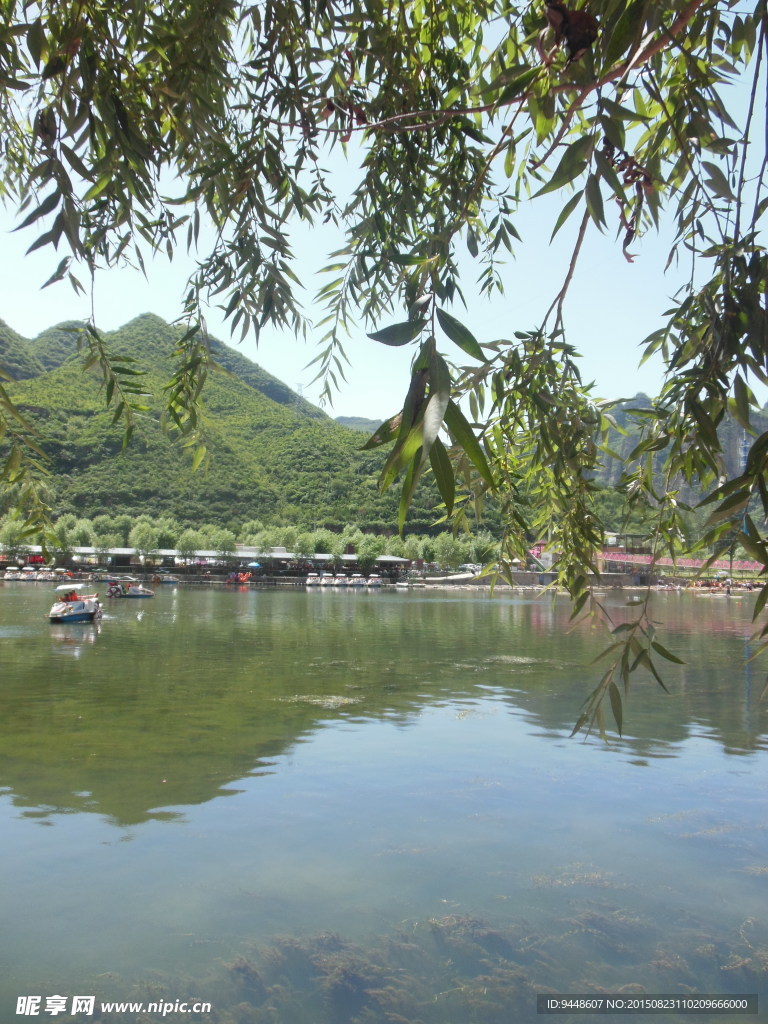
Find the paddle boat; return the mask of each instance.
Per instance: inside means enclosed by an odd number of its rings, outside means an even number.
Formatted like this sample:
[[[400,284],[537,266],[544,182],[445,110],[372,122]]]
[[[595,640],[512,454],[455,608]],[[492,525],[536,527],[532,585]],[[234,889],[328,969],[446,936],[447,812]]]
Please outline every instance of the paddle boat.
[[[79,623],[92,622],[101,618],[102,610],[98,594],[82,594],[83,585],[64,584],[56,587],[56,592],[61,592],[61,596],[52,606],[49,613],[49,622],[54,623]]]
[[[161,570],[160,572],[153,575],[152,580],[154,584],[166,584],[177,585],[182,581],[178,577]]]
[[[106,593],[106,597],[139,599],[154,597],[154,591],[144,587],[141,583],[133,582],[114,581],[109,584]]]

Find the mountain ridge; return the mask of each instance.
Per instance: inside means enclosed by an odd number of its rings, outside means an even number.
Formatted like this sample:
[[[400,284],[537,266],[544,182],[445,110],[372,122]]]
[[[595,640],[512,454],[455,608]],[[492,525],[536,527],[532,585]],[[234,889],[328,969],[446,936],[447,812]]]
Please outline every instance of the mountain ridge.
[[[86,326],[82,321],[65,321],[45,329],[32,339],[25,338],[0,319],[0,367],[4,366],[14,380],[29,379],[43,372],[55,369],[78,354],[77,332]],[[212,336],[209,340],[212,358],[217,366],[238,376],[278,404],[296,406],[317,419],[330,419],[325,412],[291,390],[286,384],[240,353]],[[127,330],[131,332],[134,346],[130,352],[118,353],[133,356],[139,363],[156,362],[156,346],[145,344],[148,332],[160,333],[166,338],[168,350],[167,370],[171,370],[171,355],[176,342],[184,332],[182,328],[174,328],[154,313],[141,313],[114,331],[102,332],[107,344]]]
[[[376,485],[386,454],[383,450],[362,451],[364,436],[372,433],[380,424],[364,417],[331,417],[237,351],[214,338],[209,339],[213,362],[203,395],[207,411],[203,424],[210,460],[205,470],[192,474],[192,455],[162,428],[162,403],[156,396],[148,400],[149,410],[137,416],[136,440],[123,450],[121,427],[112,425],[113,412],[106,408],[103,384],[96,369],[84,373],[74,330],[83,326],[72,322],[59,323],[28,340],[0,320],[0,365],[11,379],[7,390],[22,412],[39,426],[43,444],[51,459],[52,503],[58,512],[90,516],[116,509],[135,515],[148,511],[171,514],[188,524],[213,520],[223,525],[252,518],[339,529],[349,523],[363,523],[369,531],[393,532],[397,518],[397,487],[383,496]],[[172,355],[183,330],[147,312],[102,337],[113,354],[132,356],[145,373],[141,379],[157,397],[173,372]],[[599,496],[610,529],[625,518],[621,490],[615,490],[626,459],[639,440],[638,426],[628,410],[649,407],[651,399],[641,393],[613,409],[619,430],[610,432],[609,446],[620,458],[607,458],[595,481],[604,489]],[[412,532],[433,532],[439,499],[429,478],[421,484],[405,530]],[[740,471],[745,431],[728,415],[718,429],[723,446],[725,472],[733,477]],[[702,491],[680,485],[680,499],[695,506],[703,496]],[[765,410],[754,412],[755,430],[768,430],[768,416]],[[10,507],[11,498],[6,494],[0,512]],[[494,514],[489,507],[486,514],[493,526]]]
[[[10,353],[16,375],[8,391],[23,413],[36,422],[51,463],[54,502],[58,514],[71,512],[87,517],[117,509],[136,515],[148,511],[172,514],[186,523],[214,520],[223,524],[246,519],[283,520],[333,528],[364,520],[368,529],[392,532],[397,521],[397,493],[380,494],[377,482],[385,454],[361,451],[362,435],[342,426],[257,365],[215,339],[210,339],[214,363],[205,385],[203,431],[211,457],[205,469],[191,473],[192,455],[162,428],[162,405],[157,396],[147,399],[148,411],[137,416],[135,439],[123,450],[121,428],[112,425],[113,411],[106,408],[103,385],[96,369],[84,372],[71,324],[58,324],[29,341],[3,324],[1,365]],[[159,396],[172,371],[172,353],[181,332],[152,314],[143,314],[102,337],[111,352],[135,357],[145,376],[138,378],[152,395]],[[428,531],[436,518],[437,493],[425,482],[410,519],[409,530]]]

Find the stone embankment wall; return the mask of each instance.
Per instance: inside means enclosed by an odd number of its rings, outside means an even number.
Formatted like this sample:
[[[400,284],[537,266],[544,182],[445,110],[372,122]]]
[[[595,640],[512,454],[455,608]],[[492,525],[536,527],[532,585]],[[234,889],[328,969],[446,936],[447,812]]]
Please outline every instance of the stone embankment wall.
[[[606,573],[593,580],[594,586],[602,588],[620,588],[646,585],[648,581],[645,575],[626,573]],[[491,586],[492,577],[478,577],[467,574],[450,576],[426,577],[416,582],[421,582],[427,585],[444,586]],[[514,586],[540,588],[556,581],[556,573],[529,571],[514,571],[512,575]],[[504,580],[500,579],[494,585],[505,588],[509,586]]]

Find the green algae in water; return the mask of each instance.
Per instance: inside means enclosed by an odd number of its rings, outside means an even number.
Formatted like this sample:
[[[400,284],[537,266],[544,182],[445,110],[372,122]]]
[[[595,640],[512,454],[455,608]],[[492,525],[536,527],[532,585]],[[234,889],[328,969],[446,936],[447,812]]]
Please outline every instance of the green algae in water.
[[[536,1021],[536,995],[548,991],[570,991],[593,995],[713,992],[740,994],[763,988],[768,967],[768,931],[764,922],[748,918],[731,936],[706,942],[704,932],[693,924],[673,936],[659,936],[657,928],[620,908],[593,904],[575,909],[573,917],[558,922],[559,934],[537,932],[524,920],[501,928],[470,915],[447,915],[416,923],[404,922],[402,928],[361,944],[329,931],[307,936],[278,936],[269,945],[259,944],[196,979],[163,977],[159,972],[123,991],[126,1001],[206,1000],[213,1002],[212,1013],[199,1016],[210,1024],[504,1024]],[[109,1020],[155,1024],[164,1016],[149,1013],[138,1016],[111,1014]],[[669,1024],[691,1018],[664,1015]],[[109,979],[112,1000],[119,977]],[[617,956],[623,963],[617,972]]]

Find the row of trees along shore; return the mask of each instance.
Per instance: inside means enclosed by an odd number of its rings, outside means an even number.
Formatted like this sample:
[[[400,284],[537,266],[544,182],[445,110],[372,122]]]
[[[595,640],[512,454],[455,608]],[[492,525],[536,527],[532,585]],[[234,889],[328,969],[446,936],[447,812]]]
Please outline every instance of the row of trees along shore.
[[[338,532],[323,528],[311,530],[291,525],[266,525],[257,520],[246,521],[235,530],[212,524],[191,528],[170,517],[130,516],[126,514],[97,516],[93,519],[66,514],[55,520],[49,533],[48,552],[53,559],[65,559],[77,548],[93,548],[98,558],[117,548],[130,548],[138,555],[150,558],[162,550],[176,550],[180,558],[191,559],[198,551],[212,551],[224,561],[237,558],[237,546],[242,545],[266,553],[275,548],[282,548],[300,558],[309,558],[316,554],[328,554],[337,558],[346,553],[354,553],[362,566],[371,566],[380,555],[390,555],[436,564],[442,568],[454,570],[465,564],[484,565],[498,562],[501,554],[501,541],[490,532],[485,530],[457,535],[450,531],[427,534],[386,535],[367,532],[353,524]],[[28,549],[29,540],[17,516],[0,516],[0,548],[8,558],[22,557]],[[738,531],[734,530],[731,557],[743,557]],[[684,569],[680,575],[691,575],[692,569]]]
[[[658,231],[680,285],[647,338],[638,337],[632,311],[648,302],[639,283],[618,323],[602,327],[603,345],[625,348],[628,375],[639,354],[660,360],[665,372],[659,395],[641,415],[641,439],[621,461],[621,487],[649,517],[654,553],[687,550],[680,484],[705,489],[711,510],[703,546],[728,551],[736,521],[748,555],[768,567],[768,432],[754,429],[755,389],[768,386],[768,252],[760,229],[768,204],[764,95],[768,34],[765,0],[605,0],[533,3],[502,0],[391,0],[219,2],[100,4],[81,0],[39,5],[7,0],[0,35],[0,199],[16,209],[32,250],[51,253],[49,284],[68,280],[92,311],[100,270],[186,251],[193,267],[179,314],[186,328],[176,348],[175,370],[162,393],[168,425],[205,458],[204,386],[211,363],[204,317],[212,302],[241,336],[272,328],[318,339],[315,367],[329,395],[343,373],[350,335],[413,349],[403,402],[369,442],[388,451],[379,485],[399,485],[401,527],[422,475],[431,471],[448,515],[458,521],[493,493],[502,507],[504,557],[524,557],[531,536],[551,535],[561,554],[558,571],[578,613],[595,615],[609,632],[602,675],[576,725],[604,729],[604,705],[621,731],[623,703],[635,669],[661,680],[658,666],[670,658],[643,603],[631,623],[617,624],[588,586],[605,530],[591,500],[596,469],[616,456],[606,445],[614,405],[583,380],[572,327],[589,334],[611,284],[610,258],[589,262],[589,236],[614,237],[618,266],[635,261],[647,232]],[[0,428],[9,452],[0,469],[4,482],[22,485],[17,505],[32,530],[47,522],[40,441],[21,411],[1,392]],[[103,377],[106,399],[130,440],[147,406],[140,370],[125,352],[112,352],[92,318],[81,334],[84,362]],[[512,296],[502,338],[462,323],[462,303],[470,288],[480,303],[506,289]],[[725,472],[717,427],[730,409],[750,436],[747,457],[735,471]],[[323,275],[308,315],[298,251],[309,227]],[[550,246],[540,261],[540,293],[520,302],[542,233]],[[768,581],[756,601],[756,617],[768,602]],[[536,500],[520,504],[520,489]]]
[[[160,549],[175,549],[181,558],[192,558],[197,551],[213,551],[224,560],[236,557],[236,545],[242,544],[264,552],[281,547],[299,557],[308,557],[320,553],[338,557],[348,551],[355,553],[361,565],[372,566],[379,555],[394,555],[414,561],[420,559],[453,569],[464,563],[486,564],[499,557],[499,541],[486,531],[456,537],[448,530],[433,536],[412,534],[387,536],[370,534],[353,525],[338,533],[323,529],[309,531],[291,526],[265,526],[259,521],[246,522],[236,531],[206,524],[196,529],[185,527],[171,518],[154,518],[149,516],[105,515],[89,519],[69,514],[56,519],[49,534],[49,554],[55,558],[65,558],[77,547],[93,547],[97,555],[118,547],[131,548],[139,555],[150,557]],[[18,518],[7,516],[0,520],[0,545],[8,555],[22,555],[28,542]]]

